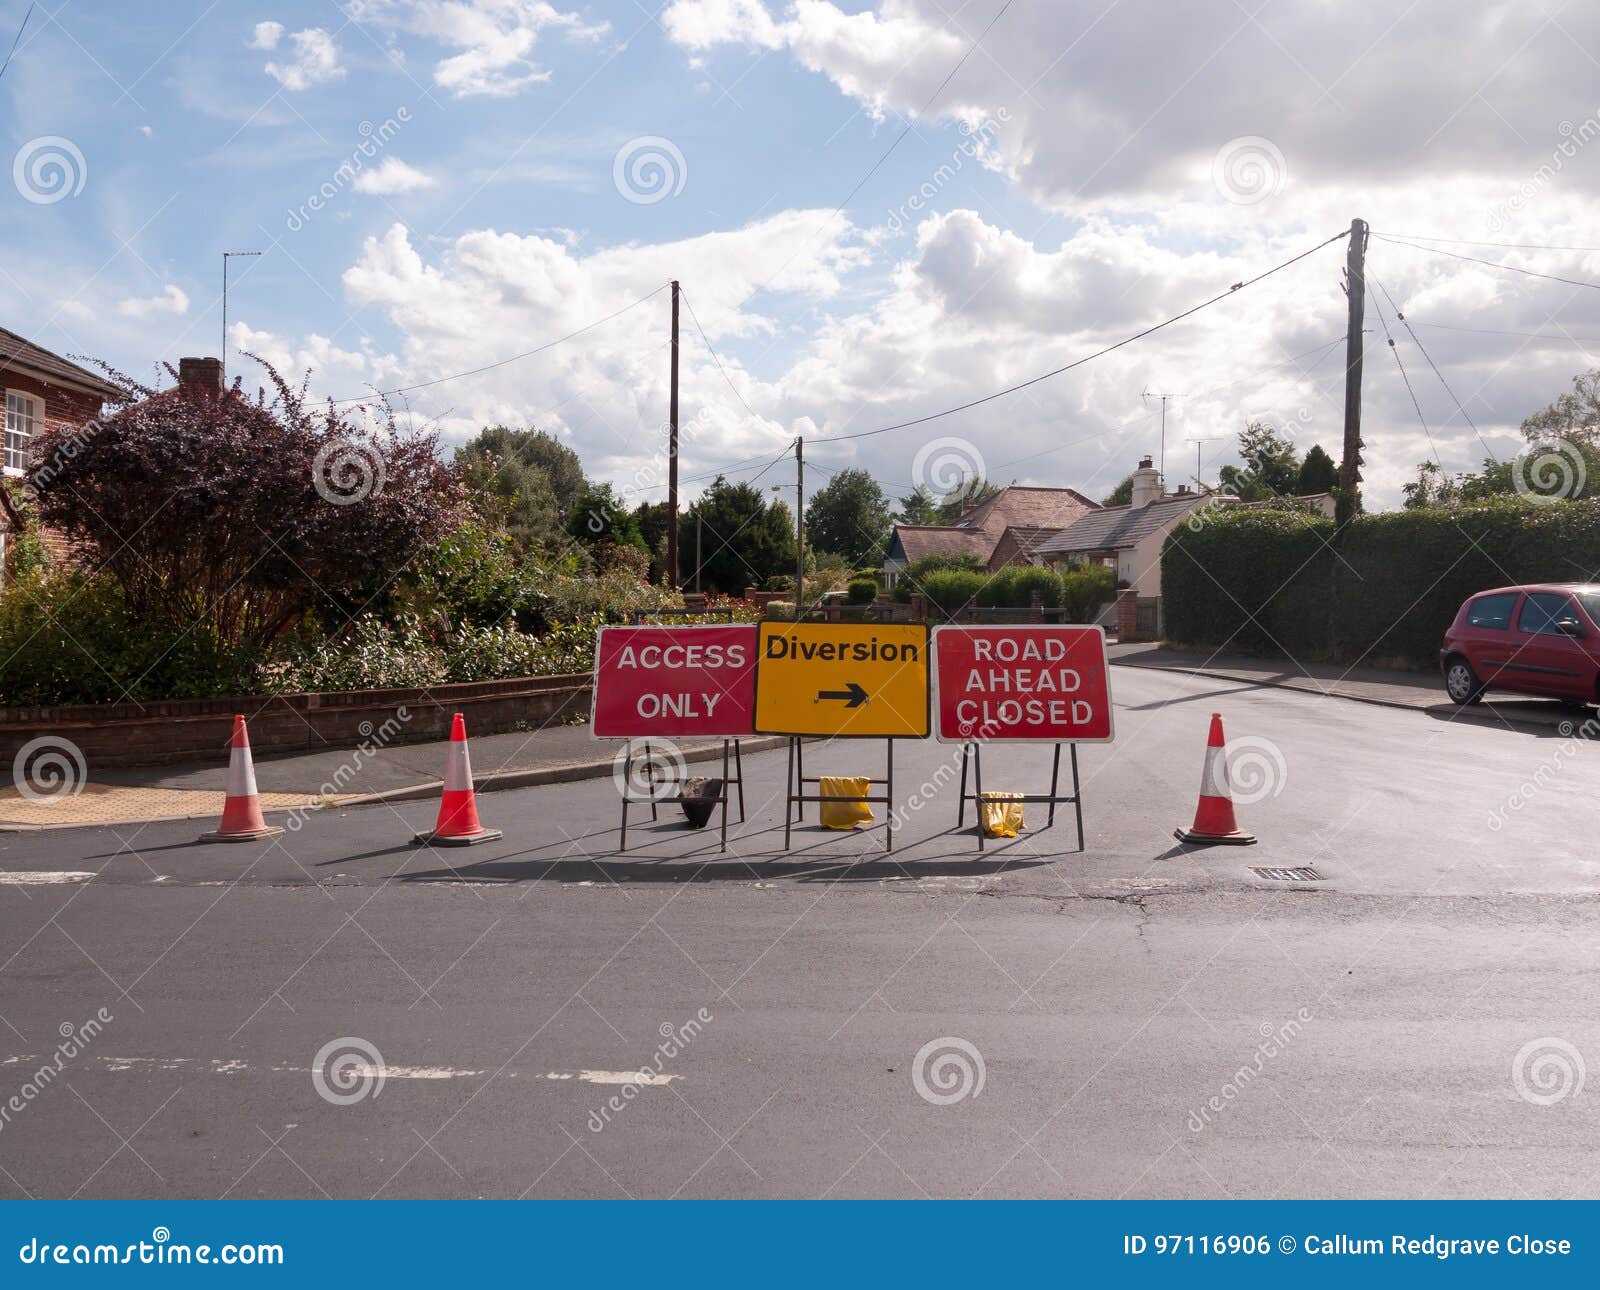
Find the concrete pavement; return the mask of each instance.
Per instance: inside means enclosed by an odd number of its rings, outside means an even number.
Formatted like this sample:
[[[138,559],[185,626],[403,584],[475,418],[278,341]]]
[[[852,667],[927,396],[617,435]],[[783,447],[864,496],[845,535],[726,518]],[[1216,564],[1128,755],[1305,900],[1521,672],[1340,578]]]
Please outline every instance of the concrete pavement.
[[[667,813],[619,858],[610,780],[501,792],[479,804],[504,841],[446,854],[408,845],[429,804],[384,803],[317,814],[299,832],[258,847],[199,846],[185,824],[0,837],[0,1093],[19,1090],[97,1008],[114,1016],[5,1126],[0,1195],[933,1195],[1188,1196],[1591,1195],[1595,1189],[1593,1092],[1577,1088],[1577,1063],[1595,1055],[1598,863],[1577,827],[1595,787],[1588,746],[1567,737],[1210,678],[1118,669],[1118,743],[1083,751],[1088,848],[1077,854],[1069,817],[977,855],[970,835],[955,835],[951,748],[903,744],[896,756],[905,842],[886,858],[880,833],[823,834],[812,821],[781,851],[781,753],[748,758],[750,816],[726,857]],[[1223,711],[1235,755],[1254,766],[1238,809],[1260,846],[1194,852],[1171,841],[1193,810],[1208,713]],[[1040,785],[1048,758],[1029,749],[987,752],[985,788]],[[808,752],[810,770],[874,770],[882,746],[844,745]],[[346,1040],[365,1045],[345,1088],[312,1078],[319,1052]],[[1565,1088],[1530,1084],[1541,1053],[1570,1072]],[[1267,881],[1254,867],[1313,867],[1300,882]]]

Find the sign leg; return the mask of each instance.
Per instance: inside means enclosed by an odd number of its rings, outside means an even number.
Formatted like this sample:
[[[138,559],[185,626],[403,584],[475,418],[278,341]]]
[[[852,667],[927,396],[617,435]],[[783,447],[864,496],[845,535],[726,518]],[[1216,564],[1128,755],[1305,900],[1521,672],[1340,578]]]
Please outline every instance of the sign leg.
[[[981,745],[976,745],[974,751],[974,778],[975,792],[974,797],[977,832],[980,852],[986,848],[983,812],[983,796],[981,778]]]
[[[890,800],[885,804],[886,814],[886,852],[892,852],[893,846],[894,815],[893,766],[893,747],[894,739],[886,739],[887,752],[886,763],[886,797]]]
[[[964,815],[967,793],[968,764],[971,747],[970,743],[963,743],[961,751],[961,762],[960,793],[958,809],[958,830],[964,826]]]
[[[804,797],[804,774],[803,741],[797,736],[793,741],[797,772],[796,792],[800,797]],[[804,816],[804,803],[796,800],[795,807],[797,821],[803,822]]]
[[[728,778],[729,770],[729,741],[725,739],[722,746],[722,779],[720,787],[721,807],[721,823],[720,852],[726,853],[729,786]]]
[[[1076,816],[1078,843],[1079,852],[1083,852],[1085,848],[1083,818],[1078,764],[1077,745],[1073,744],[1070,749],[1073,786],[1073,800]]]
[[[621,820],[618,853],[626,851],[626,841],[629,801],[628,785],[630,781],[633,752],[633,745],[630,740],[624,747],[624,769],[621,808]]]
[[[1058,783],[1060,764],[1060,749],[1061,745],[1057,742],[1054,746],[1050,792],[1050,801],[1048,811],[1047,828],[1053,827],[1056,808],[1056,800],[1058,793]]]
[[[733,743],[735,770],[738,786],[739,820],[741,824],[745,822],[745,804],[742,768],[741,740],[735,739]]]
[[[794,792],[795,750],[796,739],[790,738],[788,746],[786,777],[785,806],[785,836],[784,847],[786,851],[791,847],[791,823],[794,804],[793,799]]]
[[[649,743],[645,742],[643,746],[645,777],[646,786],[651,806],[651,819],[654,823],[658,818],[658,809],[654,787],[654,766]]]

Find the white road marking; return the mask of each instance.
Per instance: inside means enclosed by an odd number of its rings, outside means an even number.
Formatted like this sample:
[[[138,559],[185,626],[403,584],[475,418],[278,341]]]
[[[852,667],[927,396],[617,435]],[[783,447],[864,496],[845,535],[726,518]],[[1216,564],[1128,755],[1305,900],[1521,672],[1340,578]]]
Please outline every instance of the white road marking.
[[[82,1063],[109,1073],[125,1073],[133,1071],[199,1071],[219,1075],[239,1075],[258,1068],[243,1059],[207,1059],[188,1057],[94,1056],[81,1059]],[[683,1076],[649,1071],[614,1071],[585,1069],[574,1072],[547,1072],[537,1078],[553,1081],[577,1081],[605,1085],[664,1086]],[[382,1075],[388,1078],[406,1080],[444,1080],[479,1077],[486,1074],[486,1070],[430,1066],[386,1065],[381,1069],[368,1063],[353,1068],[353,1073],[372,1078]],[[293,1064],[271,1064],[259,1068],[275,1073],[310,1074],[312,1068]],[[36,1064],[46,1059],[34,1053],[0,1058],[0,1065]],[[516,1079],[518,1072],[507,1072],[508,1077]]]
[[[0,871],[0,885],[65,884],[85,882],[96,876],[93,872],[79,871]]]

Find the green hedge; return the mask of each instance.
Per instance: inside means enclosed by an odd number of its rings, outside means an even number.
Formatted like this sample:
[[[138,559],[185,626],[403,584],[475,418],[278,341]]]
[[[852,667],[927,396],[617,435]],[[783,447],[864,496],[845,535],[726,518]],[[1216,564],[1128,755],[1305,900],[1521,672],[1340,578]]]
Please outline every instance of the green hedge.
[[[990,574],[979,593],[977,603],[982,607],[1026,608],[1030,606],[1032,592],[1037,590],[1041,593],[1043,606],[1056,609],[1062,602],[1061,577],[1051,570],[1032,566],[1008,566]]]
[[[1466,507],[1357,516],[1335,543],[1334,523],[1323,518],[1244,508],[1201,512],[1169,535],[1162,554],[1165,630],[1169,641],[1246,653],[1352,663],[1399,660],[1432,667],[1444,632],[1465,598],[1489,587],[1543,581],[1580,582],[1600,568],[1600,499],[1540,504],[1508,499]]]

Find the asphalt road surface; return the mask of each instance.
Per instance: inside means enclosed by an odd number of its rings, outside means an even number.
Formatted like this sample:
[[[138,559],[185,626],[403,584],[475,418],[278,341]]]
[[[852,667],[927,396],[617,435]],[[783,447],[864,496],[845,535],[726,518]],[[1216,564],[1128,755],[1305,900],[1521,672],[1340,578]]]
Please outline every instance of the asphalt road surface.
[[[1584,1088],[1585,1060],[1600,1057],[1593,751],[1579,738],[1152,672],[1116,669],[1117,743],[1082,750],[1087,847],[1079,854],[1070,810],[978,855],[971,832],[955,833],[954,750],[931,742],[898,746],[895,789],[908,808],[891,856],[879,830],[825,834],[809,819],[782,851],[782,752],[746,758],[748,816],[725,855],[666,808],[616,855],[617,793],[609,780],[483,795],[479,810],[506,838],[471,850],[429,851],[408,845],[431,805],[373,806],[320,815],[274,844],[196,845],[194,822],[3,836],[0,852],[0,1196],[1066,1196],[1595,1196],[1600,1087]],[[1251,848],[1185,849],[1171,835],[1192,816],[1211,711],[1224,713]],[[1049,753],[1007,746],[985,754],[985,788],[1042,791]],[[807,773],[880,773],[882,744],[813,746]],[[1255,876],[1251,867],[1313,868],[1318,877],[1284,883]]]

